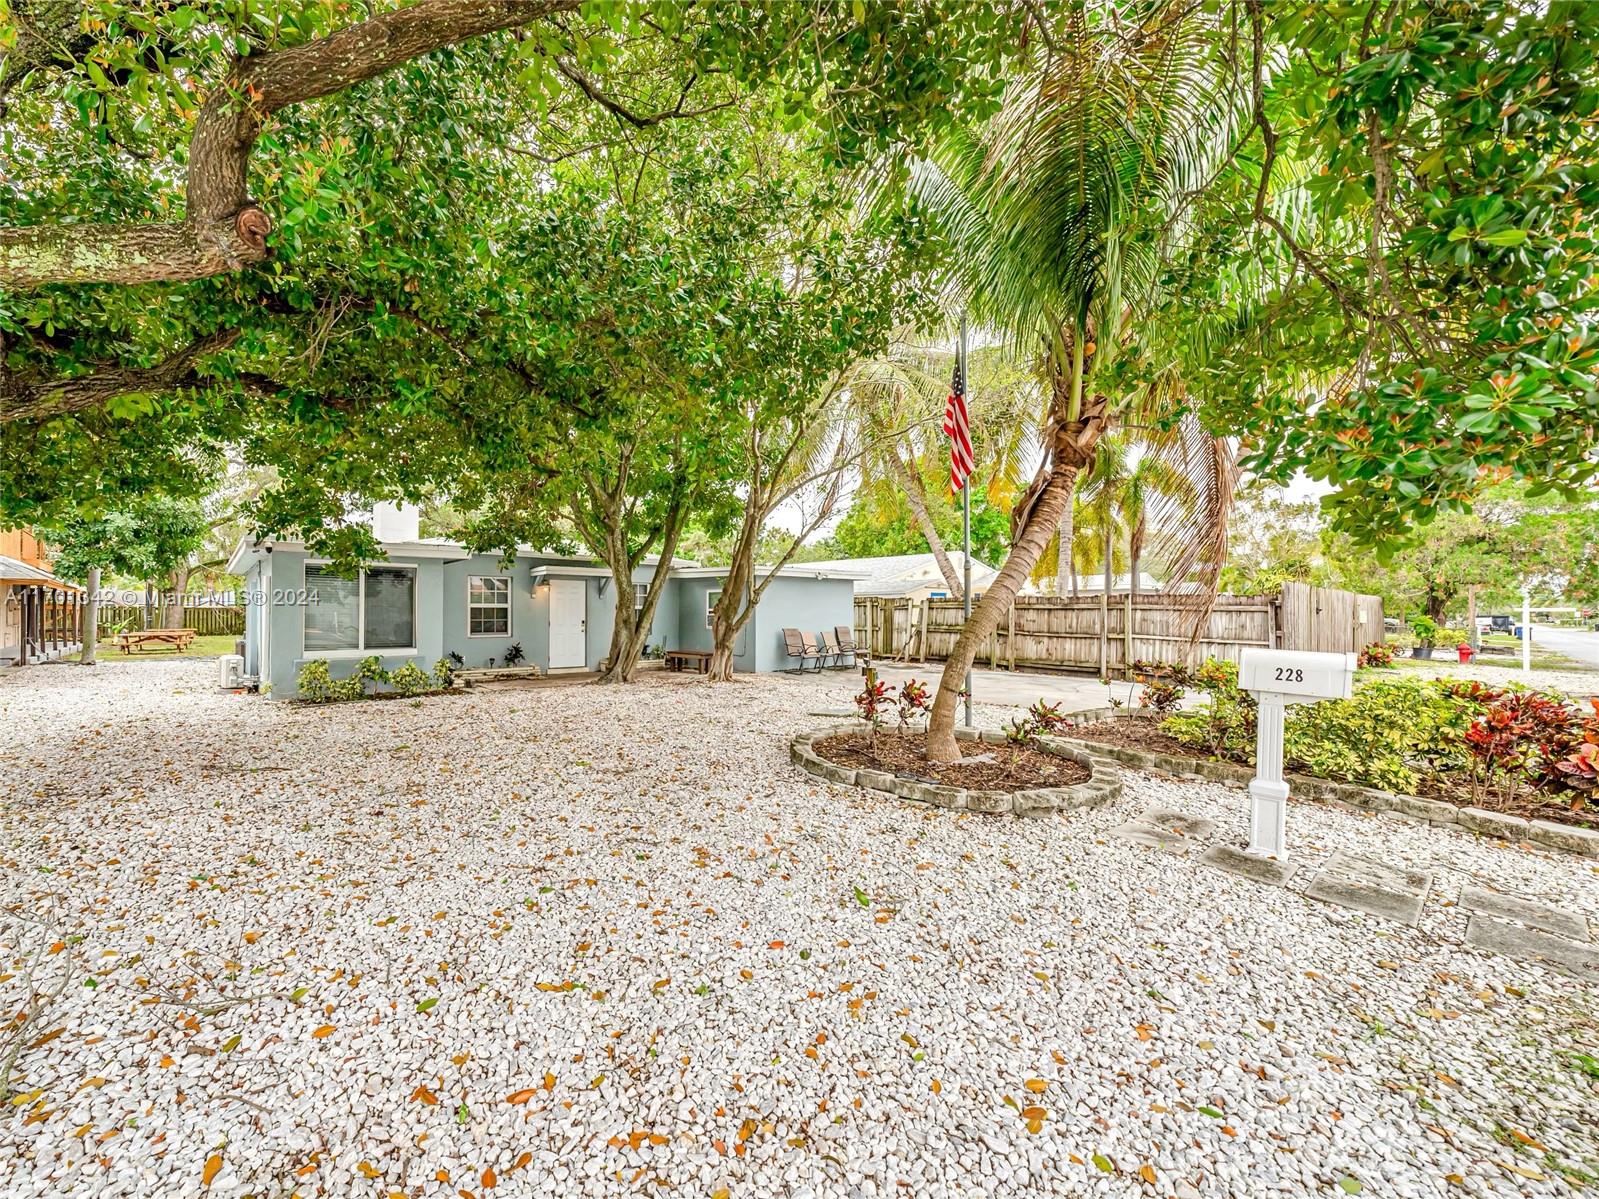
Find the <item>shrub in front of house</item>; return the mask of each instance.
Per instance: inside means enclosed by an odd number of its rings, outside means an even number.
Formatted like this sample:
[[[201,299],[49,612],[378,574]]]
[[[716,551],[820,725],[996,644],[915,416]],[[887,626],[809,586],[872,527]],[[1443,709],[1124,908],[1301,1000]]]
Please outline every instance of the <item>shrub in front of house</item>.
[[[403,696],[412,697],[426,693],[433,689],[431,675],[410,661],[388,673],[388,683],[395,693]]]
[[[295,677],[300,700],[310,703],[341,702],[388,694],[410,697],[437,694],[448,690],[454,685],[454,667],[448,658],[440,658],[430,672],[412,662],[406,662],[392,671],[386,670],[377,656],[370,656],[358,662],[350,677],[335,680],[331,675],[329,662],[323,658],[306,661]],[[368,684],[379,689],[369,691]]]

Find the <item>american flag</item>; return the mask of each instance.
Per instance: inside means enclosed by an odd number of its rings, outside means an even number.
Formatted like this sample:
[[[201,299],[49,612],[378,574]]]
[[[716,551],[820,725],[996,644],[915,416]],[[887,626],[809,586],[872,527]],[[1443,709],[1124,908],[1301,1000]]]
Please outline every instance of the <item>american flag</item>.
[[[952,492],[960,492],[974,470],[974,456],[970,433],[968,412],[965,395],[965,382],[961,359],[958,354],[942,427],[949,437],[951,462],[950,481]]]

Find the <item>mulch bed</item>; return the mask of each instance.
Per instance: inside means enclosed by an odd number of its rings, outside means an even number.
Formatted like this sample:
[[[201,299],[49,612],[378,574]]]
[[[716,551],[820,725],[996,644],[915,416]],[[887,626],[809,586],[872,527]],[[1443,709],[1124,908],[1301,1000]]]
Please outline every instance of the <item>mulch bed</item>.
[[[1023,745],[962,743],[963,760],[959,763],[936,764],[926,761],[924,733],[881,732],[870,742],[865,733],[847,733],[818,740],[813,747],[819,757],[846,768],[868,768],[910,777],[920,781],[972,790],[1015,791],[1067,786],[1088,781],[1091,771],[1075,761]]]
[[[1539,819],[1587,828],[1599,827],[1599,813],[1572,809],[1570,805],[1528,786],[1523,786],[1508,797],[1499,794],[1497,789],[1473,798],[1468,780],[1453,781],[1424,778],[1417,784],[1416,795],[1462,807],[1475,807],[1530,819]],[[1247,767],[1253,764],[1210,755],[1201,748],[1181,741],[1160,730],[1155,719],[1125,718],[1076,726],[1065,732],[1065,736],[1085,741],[1121,746],[1196,761],[1220,760]]]

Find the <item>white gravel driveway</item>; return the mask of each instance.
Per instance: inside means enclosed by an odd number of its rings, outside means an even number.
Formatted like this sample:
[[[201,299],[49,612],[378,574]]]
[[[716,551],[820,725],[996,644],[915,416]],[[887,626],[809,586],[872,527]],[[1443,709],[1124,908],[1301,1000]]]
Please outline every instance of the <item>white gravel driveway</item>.
[[[822,701],[837,707],[854,678],[753,680],[719,687],[678,675],[619,689],[577,686],[310,709],[214,692],[210,661],[35,667],[0,677],[0,1003],[13,1015],[62,986],[22,1031],[0,1130],[0,1195],[346,1195],[977,1196],[1559,1195],[1599,1173],[1599,1080],[1592,994],[1564,975],[1462,949],[1459,886],[1473,880],[1593,914],[1599,907],[1596,864],[1312,805],[1294,806],[1290,834],[1313,860],[1340,848],[1438,872],[1419,928],[1401,928],[1104,836],[1154,802],[1212,817],[1242,840],[1245,814],[1237,791],[1135,776],[1119,804],[1044,824],[922,810],[810,780],[788,764],[787,738]]]

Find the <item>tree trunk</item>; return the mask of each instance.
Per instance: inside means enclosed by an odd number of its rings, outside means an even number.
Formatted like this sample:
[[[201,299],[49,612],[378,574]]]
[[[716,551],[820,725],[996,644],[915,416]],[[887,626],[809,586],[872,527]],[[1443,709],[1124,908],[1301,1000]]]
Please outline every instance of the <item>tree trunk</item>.
[[[1130,594],[1135,604],[1140,592],[1140,561],[1146,534],[1146,523],[1144,515],[1141,510],[1131,530],[1129,540],[1129,584]]]
[[[1075,597],[1077,591],[1075,565],[1072,551],[1074,535],[1075,491],[1074,487],[1073,502],[1068,502],[1061,518],[1058,535],[1056,595],[1064,598],[1068,593],[1068,586],[1071,595]]]
[[[167,587],[162,598],[162,627],[171,630],[184,628],[184,613],[182,598],[186,591],[190,572],[186,567],[176,569],[170,574]]]
[[[712,655],[708,668],[708,678],[715,682],[728,682],[733,680],[736,637],[747,623],[754,604],[753,583],[760,532],[768,514],[765,502],[766,492],[756,478],[751,483],[746,499],[744,515],[718,601],[711,613]]]
[[[1056,467],[1037,499],[1027,521],[997,576],[990,582],[947,659],[931,713],[927,737],[927,758],[934,762],[955,762],[961,756],[953,734],[956,710],[965,677],[979,648],[986,643],[1011,605],[1059,523],[1063,507],[1069,503],[1078,468],[1064,464]]]
[[[605,670],[597,681],[603,683],[630,683],[635,679],[639,657],[647,642],[656,609],[667,578],[688,510],[688,499],[684,497],[678,499],[666,516],[659,556],[648,585],[644,607],[636,609],[632,575],[634,564],[618,532],[607,541],[604,554],[617,594],[610,652]]]
[[[98,622],[99,594],[101,583],[101,571],[99,567],[91,567],[88,572],[87,583],[88,596],[84,609],[83,647],[79,660],[82,665],[96,665],[96,653],[98,637]]]
[[[897,446],[890,446],[887,455],[895,475],[903,490],[914,521],[924,537],[953,598],[960,598],[964,595],[961,573],[956,571],[930,516],[923,487],[915,471],[914,461],[908,465],[901,460]]]

